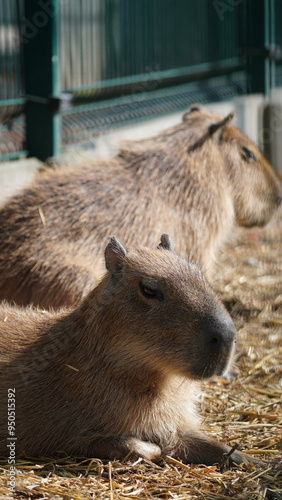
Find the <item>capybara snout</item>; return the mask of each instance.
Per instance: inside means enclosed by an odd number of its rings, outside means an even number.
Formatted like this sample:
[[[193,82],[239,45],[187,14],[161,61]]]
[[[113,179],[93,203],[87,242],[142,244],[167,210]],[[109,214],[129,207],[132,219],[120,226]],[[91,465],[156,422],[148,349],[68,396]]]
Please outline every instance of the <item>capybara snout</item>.
[[[217,303],[216,298],[210,294],[209,299],[210,312],[198,312],[198,319],[189,324],[189,341],[187,338],[187,364],[186,369],[189,376],[196,379],[207,378],[216,375],[220,375],[228,369],[233,357],[236,339],[236,330],[232,320],[221,304]],[[193,318],[193,309],[191,313]]]
[[[204,354],[200,362],[195,362],[193,373],[191,370],[191,375],[197,376],[202,378],[209,377],[213,375],[221,375],[228,367],[231,363],[234,351],[236,339],[236,330],[233,322],[222,306],[215,304],[213,312],[204,316],[198,323],[203,324],[202,329],[199,325],[199,330],[203,332],[199,340],[199,344],[202,340]]]

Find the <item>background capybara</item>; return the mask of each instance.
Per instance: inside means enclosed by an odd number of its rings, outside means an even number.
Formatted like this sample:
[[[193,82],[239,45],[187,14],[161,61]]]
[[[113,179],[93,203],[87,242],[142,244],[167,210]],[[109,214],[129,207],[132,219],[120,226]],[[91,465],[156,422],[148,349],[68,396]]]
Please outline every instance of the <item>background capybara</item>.
[[[105,251],[105,260],[108,271],[100,283],[82,302],[78,307],[67,311],[50,312],[1,304],[0,309],[1,334],[0,339],[1,367],[0,371],[1,407],[0,455],[7,455],[7,396],[9,389],[14,391],[16,403],[16,455],[54,456],[60,453],[106,458],[123,458],[129,453],[153,459],[168,453],[187,462],[211,464],[220,462],[224,452],[230,452],[230,447],[206,436],[199,431],[195,400],[197,392],[197,381],[223,372],[232,359],[235,339],[235,329],[232,321],[201,273],[198,265],[179,257],[170,250],[170,239],[164,234],[157,250],[141,247],[127,253],[118,241],[112,238]],[[230,457],[236,464],[243,460],[243,455],[236,451]]]
[[[278,176],[255,145],[230,123],[232,114],[223,119],[217,115],[194,106],[183,118],[183,122],[154,138],[136,143],[113,159],[103,162],[97,161],[79,168],[68,166],[40,174],[33,184],[7,202],[0,212],[1,239],[0,244],[0,298],[10,300],[21,305],[31,303],[45,307],[56,307],[74,304],[89,292],[101,277],[103,266],[101,255],[106,238],[113,233],[127,245],[133,244],[137,234],[142,236],[142,244],[152,246],[155,235],[164,232],[170,233],[174,239],[177,252],[197,261],[209,271],[219,248],[228,237],[236,224],[246,227],[266,225],[281,202],[282,193],[281,182]]]

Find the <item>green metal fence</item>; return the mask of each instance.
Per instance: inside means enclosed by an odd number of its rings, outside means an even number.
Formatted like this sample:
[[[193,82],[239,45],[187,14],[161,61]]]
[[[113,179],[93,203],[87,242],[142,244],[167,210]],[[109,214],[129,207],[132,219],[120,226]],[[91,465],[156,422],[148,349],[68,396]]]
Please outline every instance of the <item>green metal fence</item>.
[[[282,87],[282,2],[278,0],[275,0],[272,11],[272,20],[274,17],[273,24],[273,38],[272,42],[274,47],[276,47],[276,69],[274,86],[278,87]]]
[[[281,47],[282,43],[282,0],[8,0],[0,0],[0,79],[0,115],[2,126],[0,130],[0,154],[4,158],[26,153],[43,159],[59,154],[62,146],[91,139],[100,133],[130,122],[186,108],[193,102],[208,102],[228,99],[236,95],[255,92],[268,93],[271,87],[282,85]]]
[[[25,154],[23,147],[22,121],[16,118],[23,113],[25,104],[23,83],[22,48],[20,42],[20,31],[19,20],[23,15],[23,2],[1,0],[0,5],[0,159],[16,157]]]

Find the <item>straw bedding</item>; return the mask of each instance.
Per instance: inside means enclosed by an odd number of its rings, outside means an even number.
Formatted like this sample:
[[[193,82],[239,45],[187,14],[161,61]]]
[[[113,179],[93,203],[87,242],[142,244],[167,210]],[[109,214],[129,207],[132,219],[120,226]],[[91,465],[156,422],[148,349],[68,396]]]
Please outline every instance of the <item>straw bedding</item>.
[[[218,467],[209,467],[197,465],[185,465],[169,457],[157,464],[141,459],[133,463],[130,459],[124,462],[103,462],[94,458],[90,460],[67,458],[59,460],[48,460],[43,457],[22,459],[17,462],[16,491],[11,494],[8,489],[9,467],[4,460],[0,460],[0,498],[34,499],[71,499],[75,500],[90,499],[175,499],[180,500],[197,499],[278,500],[282,498],[282,313],[282,218],[280,213],[269,227],[263,230],[239,231],[220,256],[214,280],[214,284],[235,322],[238,332],[237,355],[231,379],[218,378],[202,383],[203,393],[199,403],[203,421],[202,427],[218,438],[261,459],[262,465],[246,464],[232,468],[228,467],[228,459]]]

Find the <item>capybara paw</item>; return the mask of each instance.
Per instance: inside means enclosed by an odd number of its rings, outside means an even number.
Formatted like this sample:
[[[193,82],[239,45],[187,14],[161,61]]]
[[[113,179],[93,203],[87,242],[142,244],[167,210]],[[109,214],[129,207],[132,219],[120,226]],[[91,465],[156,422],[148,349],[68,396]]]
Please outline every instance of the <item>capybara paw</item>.
[[[132,452],[133,453],[129,456],[136,456],[148,459],[149,460],[154,460],[160,458],[162,451],[160,447],[154,443],[148,442],[143,441],[136,438],[130,438],[127,442],[127,446],[130,452],[131,450]]]

